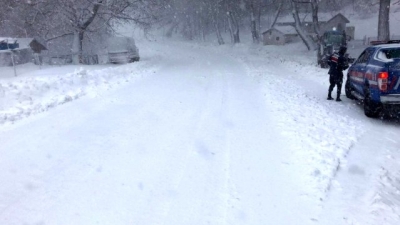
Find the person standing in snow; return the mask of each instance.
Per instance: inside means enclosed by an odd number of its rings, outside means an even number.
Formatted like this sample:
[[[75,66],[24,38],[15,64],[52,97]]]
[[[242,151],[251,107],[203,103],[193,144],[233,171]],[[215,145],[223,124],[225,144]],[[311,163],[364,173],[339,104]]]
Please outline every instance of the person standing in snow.
[[[347,49],[345,46],[341,46],[339,50],[339,52],[334,52],[330,57],[328,63],[330,67],[328,74],[330,75],[329,81],[330,81],[328,96],[327,100],[333,100],[331,94],[335,86],[337,86],[337,94],[336,101],[341,101],[340,97],[343,80],[343,71],[347,69],[349,67],[347,58],[345,56]]]

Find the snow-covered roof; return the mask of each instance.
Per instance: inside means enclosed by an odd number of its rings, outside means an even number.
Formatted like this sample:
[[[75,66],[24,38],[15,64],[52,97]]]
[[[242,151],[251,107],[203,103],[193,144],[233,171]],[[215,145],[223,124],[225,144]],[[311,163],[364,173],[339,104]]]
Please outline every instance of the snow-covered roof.
[[[377,47],[384,48],[400,48],[400,44],[380,44],[382,45],[378,45]]]
[[[19,48],[22,49],[26,48],[30,48],[30,43],[35,39],[31,38],[17,38],[17,43],[19,43]]]
[[[35,51],[35,52],[39,52],[42,50],[47,50],[46,47],[36,40],[37,39],[31,38],[16,38],[4,37],[0,37],[0,43],[14,44],[17,43],[18,45],[18,46],[13,48],[18,49],[31,49]]]
[[[274,26],[273,28],[269,29],[268,30],[263,33],[265,33],[271,30],[272,29],[274,29],[284,34],[284,35],[297,34],[297,32],[293,26]]]
[[[320,23],[328,22],[329,21],[337,17],[341,17],[342,18],[348,23],[350,22],[343,14],[339,13],[334,14],[330,13],[318,13],[318,19]],[[303,22],[312,22],[312,14],[310,13],[299,13],[300,20]],[[291,14],[279,18],[277,23],[281,23],[294,22],[293,16]]]
[[[18,40],[16,38],[4,37],[0,37],[0,43],[16,43],[14,42]]]
[[[293,26],[275,26],[274,28],[280,31],[285,34],[297,34],[297,32]]]

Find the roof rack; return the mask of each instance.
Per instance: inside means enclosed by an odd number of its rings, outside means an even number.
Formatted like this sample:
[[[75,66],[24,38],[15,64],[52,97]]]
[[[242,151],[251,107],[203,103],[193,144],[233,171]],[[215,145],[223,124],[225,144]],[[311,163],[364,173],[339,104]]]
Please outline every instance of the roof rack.
[[[391,40],[387,41],[371,41],[370,44],[373,45],[388,44],[396,44],[400,43],[400,40]]]

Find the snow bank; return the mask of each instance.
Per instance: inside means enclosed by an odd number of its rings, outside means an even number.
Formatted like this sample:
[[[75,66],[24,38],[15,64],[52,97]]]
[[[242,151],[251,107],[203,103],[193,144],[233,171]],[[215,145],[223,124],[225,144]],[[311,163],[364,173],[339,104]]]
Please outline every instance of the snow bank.
[[[297,168],[302,168],[303,174],[307,176],[303,185],[309,187],[308,194],[315,195],[322,200],[330,188],[332,180],[351,147],[363,133],[363,125],[361,121],[348,115],[349,104],[338,103],[326,100],[328,85],[328,78],[327,71],[317,67],[314,53],[306,51],[300,43],[286,46],[286,50],[276,47],[253,49],[252,54],[240,58],[248,65],[249,74],[260,81],[265,88],[265,96],[276,118],[280,125],[279,129],[292,144],[293,158],[297,164]],[[322,93],[320,89],[321,85],[327,88]]]
[[[45,111],[57,106],[74,100],[86,95],[94,95],[103,91],[143,77],[156,71],[156,67],[148,62],[140,62],[136,63],[96,70],[93,70],[77,67],[74,72],[52,76],[47,75],[47,70],[35,71],[35,74],[30,76],[26,74],[20,77],[5,79],[0,80],[0,124],[11,122]],[[63,71],[63,67],[59,67],[59,70]]]

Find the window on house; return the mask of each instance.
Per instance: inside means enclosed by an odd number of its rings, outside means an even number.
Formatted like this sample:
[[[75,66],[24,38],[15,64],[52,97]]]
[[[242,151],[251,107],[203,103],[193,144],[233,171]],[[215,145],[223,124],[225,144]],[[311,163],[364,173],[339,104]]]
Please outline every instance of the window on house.
[[[279,41],[280,39],[280,37],[276,37],[276,41]]]

